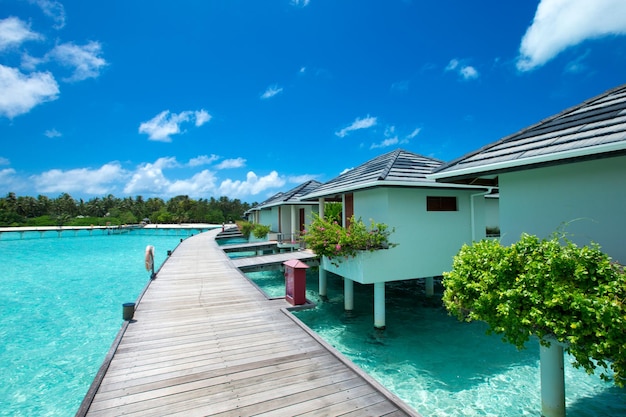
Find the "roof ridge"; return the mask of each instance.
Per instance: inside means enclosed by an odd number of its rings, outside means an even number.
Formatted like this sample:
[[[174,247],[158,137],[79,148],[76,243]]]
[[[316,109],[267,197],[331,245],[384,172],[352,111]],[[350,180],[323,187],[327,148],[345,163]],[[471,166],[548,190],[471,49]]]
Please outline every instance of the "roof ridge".
[[[390,153],[391,158],[387,165],[383,170],[380,175],[379,174],[378,180],[384,180],[387,176],[393,167],[400,155],[403,151],[402,149],[398,149]]]

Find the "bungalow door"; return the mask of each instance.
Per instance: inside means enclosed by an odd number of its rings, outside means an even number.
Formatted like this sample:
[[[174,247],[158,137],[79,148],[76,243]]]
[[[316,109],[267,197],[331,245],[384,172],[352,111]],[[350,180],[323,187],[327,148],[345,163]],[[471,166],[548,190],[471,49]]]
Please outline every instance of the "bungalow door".
[[[354,194],[350,193],[344,195],[344,208],[343,206],[344,212],[345,225],[344,227],[348,228],[350,225],[350,220],[354,214],[354,202],[353,195]]]

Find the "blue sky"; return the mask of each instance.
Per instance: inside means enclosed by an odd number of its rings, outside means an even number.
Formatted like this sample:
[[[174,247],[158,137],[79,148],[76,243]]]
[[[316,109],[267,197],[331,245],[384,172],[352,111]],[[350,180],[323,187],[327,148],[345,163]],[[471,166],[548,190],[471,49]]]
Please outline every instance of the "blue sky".
[[[313,178],[323,182],[378,155],[399,148],[448,161],[626,82],[626,4],[623,0],[459,1],[382,0],[288,0],[104,1],[0,0],[0,194],[57,196],[65,192],[82,199],[109,195],[171,198],[182,193],[196,199],[225,196],[254,203]]]

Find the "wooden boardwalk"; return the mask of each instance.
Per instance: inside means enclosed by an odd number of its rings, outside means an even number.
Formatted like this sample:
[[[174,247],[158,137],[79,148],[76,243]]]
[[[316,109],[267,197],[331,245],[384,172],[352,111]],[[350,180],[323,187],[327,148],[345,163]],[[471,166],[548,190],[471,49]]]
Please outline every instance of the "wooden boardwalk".
[[[143,295],[137,306],[133,323],[126,322],[104,364],[77,415],[102,416],[130,415],[135,416],[252,416],[402,416],[418,414],[345,359],[307,329],[285,309],[288,305],[283,299],[269,300],[250,283],[216,244],[214,238],[217,231],[210,231],[187,239],[175,250]]]

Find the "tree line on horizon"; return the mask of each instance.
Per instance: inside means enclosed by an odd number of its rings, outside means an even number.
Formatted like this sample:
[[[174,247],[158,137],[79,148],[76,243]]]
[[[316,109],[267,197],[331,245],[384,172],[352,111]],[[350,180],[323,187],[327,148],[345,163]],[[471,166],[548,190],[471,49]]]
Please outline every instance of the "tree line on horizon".
[[[63,193],[56,198],[50,198],[43,195],[33,196],[18,196],[10,191],[5,197],[0,197],[0,226],[10,227],[25,226],[73,226],[137,224],[143,221],[159,224],[168,223],[210,223],[217,224],[234,222],[242,218],[245,212],[257,203],[251,204],[223,196],[217,199],[213,198],[195,200],[186,195],[180,195],[166,200],[156,197],[145,199],[141,196],[118,198],[110,194],[104,197],[95,197],[88,200],[74,199],[69,193]]]

